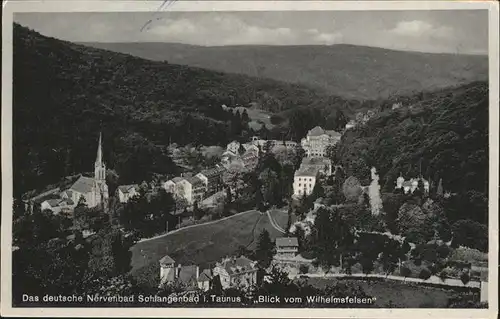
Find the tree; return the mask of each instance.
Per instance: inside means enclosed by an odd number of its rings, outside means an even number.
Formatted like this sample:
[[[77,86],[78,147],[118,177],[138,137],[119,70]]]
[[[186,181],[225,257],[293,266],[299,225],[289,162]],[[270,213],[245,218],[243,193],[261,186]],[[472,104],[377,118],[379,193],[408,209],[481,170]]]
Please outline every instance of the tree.
[[[430,269],[424,268],[420,271],[419,276],[419,278],[423,280],[426,280],[430,278],[431,276],[431,271],[428,270]]]
[[[350,202],[354,202],[358,201],[362,193],[361,185],[357,178],[353,176],[350,176],[350,177],[346,179],[342,187],[342,191],[346,200]]]
[[[308,273],[309,269],[310,268],[306,265],[303,264],[299,266],[299,272],[302,274],[304,274]]]
[[[453,240],[453,244],[457,246],[464,246],[477,249],[484,252],[488,250],[488,228],[484,225],[472,220],[459,220],[452,225]]]
[[[341,110],[337,110],[336,114],[335,125],[335,130],[340,131],[342,131],[345,127],[347,123],[347,119],[344,114]]]
[[[295,148],[295,155],[293,159],[293,164],[294,170],[300,169],[299,168],[305,155],[305,151],[299,143],[298,143]]]
[[[346,223],[338,209],[331,210],[324,208],[319,208],[317,212],[317,216],[314,222],[313,229],[315,236],[313,244],[314,255],[318,264],[329,267],[332,266],[342,266],[342,259],[349,255],[350,249],[354,241],[354,229],[347,223]]]
[[[372,272],[374,268],[374,261],[370,258],[366,257],[362,257],[360,262],[362,267],[362,270],[364,274],[368,274]]]
[[[275,253],[274,243],[272,242],[268,231],[264,229],[259,236],[255,253],[255,256],[258,262],[259,267],[264,268],[268,268],[270,265],[272,260]]]
[[[299,252],[303,250],[304,246],[305,236],[305,232],[301,225],[296,225],[295,227],[295,231],[293,232],[293,236],[297,238]]]
[[[429,218],[427,216],[419,206],[414,204],[409,203],[405,203],[400,207],[398,215],[396,222],[399,232],[407,237],[410,242],[421,243],[427,242],[429,240],[434,236],[434,230],[432,220]]]
[[[78,201],[77,206],[77,207],[81,206],[79,207],[83,206],[88,207],[87,204],[85,197],[82,195],[81,195]]]
[[[313,201],[317,199],[322,198],[325,196],[325,192],[323,186],[322,186],[320,181],[317,181],[314,186],[313,190],[311,194],[311,201]]]
[[[232,203],[233,199],[232,201],[232,194],[231,189],[228,185],[226,188],[226,196],[225,200],[226,204],[228,204]]]
[[[261,180],[262,193],[264,201],[267,205],[275,205],[280,204],[283,199],[281,193],[279,181],[279,177],[277,173],[269,168],[265,168],[259,176],[260,182]]]
[[[412,272],[411,271],[408,267],[404,266],[402,266],[400,270],[400,274],[404,277],[406,278],[407,277],[411,276]]]
[[[79,294],[92,293],[92,283],[95,278],[95,273],[90,272],[87,265],[89,256],[89,253],[84,244],[76,243],[60,239],[31,246],[26,246],[14,252],[12,257],[13,267],[13,298],[14,302],[21,302],[21,294],[37,295],[41,296],[47,294]]]
[[[326,152],[326,157],[332,161],[332,163],[336,163],[336,155],[337,149],[336,145],[329,145],[326,147],[325,154]]]
[[[369,202],[371,209],[372,215],[377,216],[381,213],[383,208],[382,205],[382,199],[380,193],[379,176],[376,171],[375,167],[372,167],[371,172],[372,181],[368,189],[369,198]]]
[[[468,284],[470,280],[470,276],[468,272],[463,272],[460,277],[461,280],[464,285],[467,285]]]
[[[442,182],[442,177],[441,179],[440,177],[438,186],[437,188],[436,195],[439,197],[443,197],[444,193]]]
[[[246,107],[243,111],[243,113],[241,115],[241,119],[243,123],[248,124],[246,123],[250,122],[249,116]]]

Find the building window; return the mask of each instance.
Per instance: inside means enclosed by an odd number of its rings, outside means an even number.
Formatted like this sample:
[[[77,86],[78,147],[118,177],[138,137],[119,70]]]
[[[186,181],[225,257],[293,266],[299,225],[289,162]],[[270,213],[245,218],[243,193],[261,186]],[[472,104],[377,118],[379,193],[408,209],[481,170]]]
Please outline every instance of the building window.
[[[299,182],[298,186],[300,187],[301,185]]]

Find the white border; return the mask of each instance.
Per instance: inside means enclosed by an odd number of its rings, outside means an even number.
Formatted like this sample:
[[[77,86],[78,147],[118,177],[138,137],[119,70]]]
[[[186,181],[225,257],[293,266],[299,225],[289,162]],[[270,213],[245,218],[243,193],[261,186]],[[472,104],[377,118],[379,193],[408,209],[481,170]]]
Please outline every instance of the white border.
[[[489,183],[489,252],[489,309],[322,309],[230,308],[177,309],[165,308],[12,308],[11,299],[12,189],[12,26],[13,12],[140,12],[157,11],[162,1],[49,1],[11,1],[3,4],[2,32],[3,36],[2,55],[2,139],[1,143],[2,157],[2,186],[1,267],[1,316],[100,317],[162,317],[166,316],[206,318],[211,317],[272,317],[285,318],[316,317],[321,318],[344,317],[373,318],[427,317],[450,318],[495,318],[498,311],[497,293],[498,289],[498,220],[499,150],[498,146],[499,128],[498,90],[499,77],[498,46],[499,30],[499,4],[494,1],[455,1],[451,2],[441,1],[248,1],[178,1],[168,7],[170,11],[320,11],[328,10],[341,11],[391,10],[465,10],[478,9],[489,10],[489,84],[490,88],[489,159],[490,178]]]

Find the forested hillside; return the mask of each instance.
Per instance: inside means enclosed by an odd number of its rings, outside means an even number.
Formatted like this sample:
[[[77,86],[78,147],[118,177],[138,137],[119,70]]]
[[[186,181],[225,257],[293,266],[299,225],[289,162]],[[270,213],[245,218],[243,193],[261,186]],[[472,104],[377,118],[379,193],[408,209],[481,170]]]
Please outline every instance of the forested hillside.
[[[427,94],[419,94],[407,99],[402,107],[393,110],[390,106],[386,108],[382,107],[375,111],[375,116],[364,125],[345,133],[337,149],[336,158],[347,170],[348,175],[355,175],[366,186],[369,182],[371,166],[375,166],[381,177],[381,184],[387,192],[394,189],[396,179],[401,173],[407,180],[413,177],[418,177],[421,173],[424,178],[430,180],[431,192],[436,191],[440,178],[445,192],[456,193],[449,201],[451,205],[448,210],[454,219],[466,218],[483,222],[487,221],[488,205],[487,199],[488,189],[488,96],[488,84],[484,82],[478,82],[460,87]]]
[[[247,105],[251,102],[261,108],[278,111],[300,105],[305,106],[332,99],[306,87],[240,75],[229,75],[217,72],[159,62],[149,61],[123,54],[91,48],[43,36],[20,25],[14,25],[14,90],[13,95],[14,139],[14,177],[16,193],[47,184],[69,174],[93,170],[99,131],[103,131],[104,157],[109,166],[123,175],[133,172],[135,176],[146,179],[151,172],[164,173],[172,172],[174,166],[166,153],[166,147],[170,142],[204,144],[223,144],[235,137],[227,113],[222,111],[221,104],[230,106]]]
[[[174,63],[226,72],[256,76],[305,85],[323,90],[328,93],[350,99],[369,99],[386,98],[391,95],[402,95],[463,84],[478,80],[487,80],[488,72],[488,56],[480,56],[452,54],[438,54],[390,50],[381,48],[341,44],[329,46],[323,45],[274,46],[256,45],[207,47],[172,43],[88,43],[92,46],[130,54],[147,59],[159,61],[167,60]]]

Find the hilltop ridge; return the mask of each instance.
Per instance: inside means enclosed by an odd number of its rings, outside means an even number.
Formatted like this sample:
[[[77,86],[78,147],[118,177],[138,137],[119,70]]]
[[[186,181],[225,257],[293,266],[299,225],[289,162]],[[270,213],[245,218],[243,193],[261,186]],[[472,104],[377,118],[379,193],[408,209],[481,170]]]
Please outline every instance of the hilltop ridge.
[[[330,46],[312,45],[281,46],[255,45],[214,46],[210,47],[173,43],[142,42],[140,43],[84,43],[89,46],[125,53],[151,60],[162,61],[226,72],[273,79],[290,83],[301,84],[325,91],[326,93],[350,99],[370,99],[385,98],[391,95],[402,95],[464,84],[478,80],[487,80],[488,72],[488,56],[398,51],[374,47],[340,44]]]

